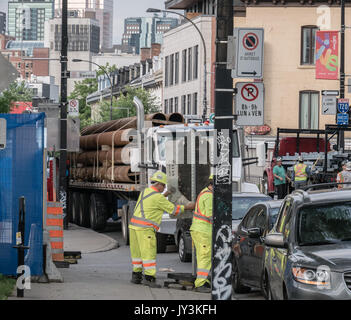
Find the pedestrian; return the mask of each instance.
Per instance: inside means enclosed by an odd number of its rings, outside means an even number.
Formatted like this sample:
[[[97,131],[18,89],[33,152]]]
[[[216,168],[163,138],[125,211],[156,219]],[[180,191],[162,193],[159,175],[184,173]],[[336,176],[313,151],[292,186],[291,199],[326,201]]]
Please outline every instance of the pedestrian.
[[[177,216],[185,210],[194,210],[195,203],[189,203],[185,206],[181,205],[175,205],[165,198],[171,193],[169,191],[162,195],[165,189],[167,182],[167,175],[158,170],[151,178],[152,185],[141,192],[129,224],[130,248],[133,269],[131,282],[137,284],[141,283],[154,288],[158,288],[162,287],[156,281],[156,255],[157,251],[156,244],[156,233],[159,229],[164,212]],[[142,273],[144,269],[144,280]]]
[[[279,199],[283,199],[286,195],[286,178],[288,178],[285,171],[284,167],[282,165],[282,159],[281,157],[277,157],[276,162],[276,164],[273,169],[274,183],[274,184],[278,198]]]
[[[307,185],[307,181],[309,174],[310,176],[310,171],[309,167],[305,164],[304,164],[302,156],[299,156],[298,159],[298,163],[294,165],[293,170],[292,178],[294,182],[294,184],[295,190],[305,186]]]
[[[338,183],[343,183],[344,181],[343,173],[346,172],[346,163],[348,162],[344,161],[343,161],[341,165],[342,167],[342,171],[340,171],[337,175],[336,182]],[[342,189],[343,187],[343,185],[341,184],[339,186],[338,184],[338,189]]]
[[[197,276],[195,282],[195,291],[200,292],[207,293],[211,292],[211,286],[209,277],[211,266],[212,235],[212,223],[213,201],[213,174],[209,178],[208,186],[201,191],[197,198],[196,205],[190,230],[192,239],[196,248]]]
[[[344,171],[340,172],[340,178],[338,173],[337,182],[350,183],[351,183],[351,162],[349,161],[343,166],[343,170]],[[342,185],[338,185],[339,190],[340,189],[347,188],[351,188],[351,184],[344,184]],[[340,180],[341,181],[338,181],[338,177]]]

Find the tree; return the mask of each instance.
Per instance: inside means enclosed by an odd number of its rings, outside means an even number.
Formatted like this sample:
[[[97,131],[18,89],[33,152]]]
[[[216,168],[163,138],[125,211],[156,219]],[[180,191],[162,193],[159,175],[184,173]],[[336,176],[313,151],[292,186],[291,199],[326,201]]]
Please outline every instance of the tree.
[[[145,114],[149,114],[153,113],[160,112],[160,105],[158,101],[157,97],[153,96],[150,91],[148,91],[142,88],[138,88],[126,87],[126,93],[120,96],[117,101],[113,103],[112,119],[113,120],[129,116],[136,116],[136,109],[133,100],[135,95],[140,99],[144,106],[144,110]],[[100,112],[101,122],[110,121],[110,101],[103,101],[100,106]]]
[[[11,111],[12,103],[16,101],[31,102],[32,100],[33,94],[32,90],[26,87],[26,84],[23,80],[21,83],[15,82],[14,82],[10,84],[8,89],[4,90],[0,96],[0,113],[8,113]]]

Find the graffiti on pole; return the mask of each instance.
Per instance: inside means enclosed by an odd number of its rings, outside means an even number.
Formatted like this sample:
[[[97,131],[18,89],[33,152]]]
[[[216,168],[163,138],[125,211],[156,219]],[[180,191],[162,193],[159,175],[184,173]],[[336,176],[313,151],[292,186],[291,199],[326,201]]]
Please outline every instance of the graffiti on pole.
[[[218,156],[216,166],[216,184],[231,184],[231,170],[230,159],[229,154],[230,156],[230,150],[229,145],[230,147],[231,140],[228,129],[225,129],[218,132],[217,136],[218,152]]]

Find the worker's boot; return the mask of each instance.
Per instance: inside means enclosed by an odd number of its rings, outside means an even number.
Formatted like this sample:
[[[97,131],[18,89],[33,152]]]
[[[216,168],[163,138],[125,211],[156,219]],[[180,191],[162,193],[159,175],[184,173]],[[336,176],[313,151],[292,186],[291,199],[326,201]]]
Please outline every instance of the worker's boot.
[[[161,288],[161,285],[156,282],[156,278],[152,276],[146,275],[145,276],[143,282],[143,284],[152,288]]]
[[[132,276],[131,282],[135,284],[141,284],[143,276],[142,277],[142,272],[134,272],[133,271]]]
[[[205,284],[199,287],[195,288],[196,293],[197,292],[204,293],[209,293],[211,292],[211,288],[210,284],[206,282]]]

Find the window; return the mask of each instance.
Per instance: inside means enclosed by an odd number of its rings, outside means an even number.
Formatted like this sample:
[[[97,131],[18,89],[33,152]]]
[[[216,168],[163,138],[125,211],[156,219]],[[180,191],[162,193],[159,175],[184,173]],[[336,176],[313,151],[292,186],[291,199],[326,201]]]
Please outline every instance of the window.
[[[193,114],[191,112],[191,94],[188,94],[187,97],[187,114],[189,115]]]
[[[178,84],[179,82],[179,54],[178,51],[175,55],[175,75],[174,84]]]
[[[169,108],[169,113],[173,113],[173,98],[170,99]]]
[[[174,100],[174,112],[178,112],[178,97],[175,97]]]
[[[169,74],[168,72],[169,68],[168,70],[169,61],[169,57],[168,55],[165,59],[165,87],[169,86],[168,85]]]
[[[172,85],[173,85],[174,81],[174,55],[173,53],[170,57],[170,75],[169,84]]]
[[[265,208],[262,206],[260,206],[258,211],[257,213],[257,217],[255,221],[255,227],[261,228],[262,230],[266,228],[267,224],[267,217]]]
[[[319,129],[319,92],[313,91],[302,91],[300,92],[299,125],[299,129]]]
[[[315,65],[315,39],[316,31],[319,29],[315,26],[305,26],[301,28],[301,64],[304,65]]]
[[[188,51],[188,79],[189,81],[192,80],[193,71],[192,68],[192,48],[189,48]]]
[[[287,238],[289,234],[289,228],[292,210],[291,211],[292,205],[291,199],[289,199],[285,201],[284,206],[281,211],[279,215],[279,220],[277,224],[277,230],[275,230],[279,233],[281,233]]]
[[[193,96],[193,114],[196,115],[197,113],[198,98],[198,94],[196,93],[194,93]]]
[[[181,99],[182,101],[181,100],[182,105],[181,108],[181,112],[184,116],[186,113],[186,96],[184,95],[182,95]]]
[[[168,112],[168,101],[166,98],[164,101],[164,113],[167,114]]]
[[[198,78],[198,45],[194,47],[194,63],[193,78],[196,79]]]
[[[187,78],[186,73],[187,75],[187,51],[186,49],[182,51],[182,81],[185,82],[186,82]]]

